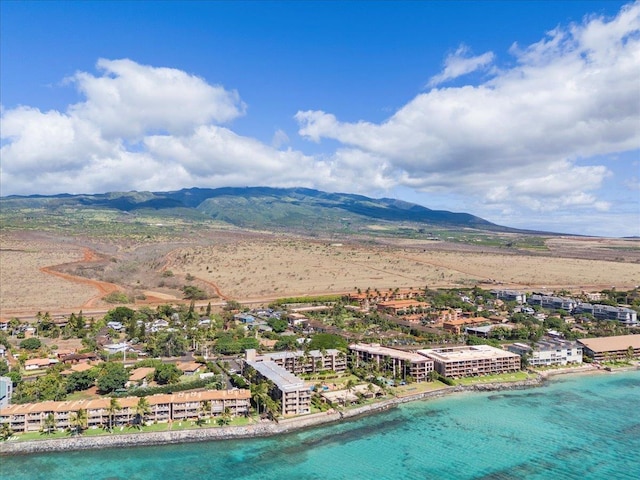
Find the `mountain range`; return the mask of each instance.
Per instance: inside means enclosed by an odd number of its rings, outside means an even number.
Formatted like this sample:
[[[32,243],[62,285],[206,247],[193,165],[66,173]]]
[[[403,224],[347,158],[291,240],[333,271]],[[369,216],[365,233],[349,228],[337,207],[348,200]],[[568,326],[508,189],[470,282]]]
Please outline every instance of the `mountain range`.
[[[365,225],[393,225],[410,224],[427,227],[460,229],[468,228],[501,232],[525,233],[525,231],[497,225],[471,214],[429,209],[420,205],[395,199],[385,198],[375,199],[360,195],[341,193],[330,193],[306,188],[227,187],[214,189],[204,188],[190,188],[166,192],[114,192],[102,194],[9,196],[0,199],[0,204],[5,207],[24,208],[34,207],[52,209],[63,207],[90,208],[106,208],[132,213],[152,210],[157,214],[210,218],[244,228],[265,229],[281,228],[299,230],[338,229],[356,229]]]

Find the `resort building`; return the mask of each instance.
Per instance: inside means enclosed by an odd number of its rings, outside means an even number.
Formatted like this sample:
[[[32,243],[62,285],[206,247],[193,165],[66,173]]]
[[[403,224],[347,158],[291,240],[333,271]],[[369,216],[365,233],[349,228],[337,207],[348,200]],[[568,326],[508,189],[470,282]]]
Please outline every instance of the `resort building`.
[[[513,372],[519,371],[521,367],[521,358],[517,354],[487,345],[476,345],[474,346],[464,346],[419,350],[418,353],[432,359],[435,364],[435,369],[441,375],[454,378]]]
[[[534,347],[521,343],[515,343],[508,346],[508,350],[521,356],[527,356],[528,363],[531,367],[576,364],[582,364],[583,347],[575,342],[554,338],[546,338],[536,343]]]
[[[63,402],[47,401],[43,402],[11,405],[0,409],[0,423],[7,423],[15,433],[40,431],[44,426],[46,417],[52,414],[55,421],[55,429],[61,430],[73,427],[73,417],[81,410],[86,411],[87,417],[86,428],[96,428],[106,425],[121,426],[134,424],[136,420],[136,408],[140,399],[136,397],[118,398],[119,409],[113,413],[111,420],[109,410],[111,398],[103,398],[92,400],[62,401]],[[249,411],[251,394],[249,390],[207,390],[194,392],[183,392],[172,394],[152,395],[145,397],[150,407],[150,413],[144,416],[144,422],[156,422],[179,421],[219,415],[227,411],[232,415],[246,415]]]
[[[583,303],[579,303],[576,308],[575,312],[592,314],[597,320],[613,320],[618,321],[629,327],[636,326],[638,325],[637,312],[629,308],[623,307],[616,307],[607,305]]]
[[[396,300],[392,301],[388,301],[377,303],[377,310],[380,312],[398,316],[416,313],[424,313],[430,308],[430,304],[428,303],[415,300]]]
[[[353,361],[357,367],[364,363],[375,363],[381,371],[392,374],[395,377],[404,380],[410,377],[417,382],[422,382],[428,380],[429,372],[434,371],[434,363],[431,359],[417,353],[409,352],[381,346],[378,344],[353,344],[348,347],[353,354]]]
[[[269,395],[273,399],[280,402],[282,415],[298,415],[311,413],[311,390],[309,386],[305,385],[305,382],[272,361],[260,361],[246,360],[245,365],[255,371],[258,377],[270,381],[272,385]]]
[[[640,335],[625,335],[621,336],[605,337],[585,339],[579,339],[578,343],[584,347],[584,354],[596,361],[600,361],[617,360],[630,358],[640,358]]]
[[[313,350],[306,352],[301,350],[293,351],[269,353],[262,355],[256,355],[255,350],[249,349],[246,353],[246,359],[256,361],[272,361],[277,365],[296,375],[313,373],[321,371],[333,371],[339,373],[345,371],[347,366],[346,357],[345,353],[337,349],[317,350]]]
[[[527,299],[527,303],[531,305],[538,305],[546,309],[562,310],[570,312],[577,306],[577,302],[573,299],[561,297],[533,294]]]
[[[471,325],[478,325],[490,323],[489,319],[482,317],[475,317],[467,318],[464,317],[450,320],[443,323],[444,330],[456,335],[460,335],[466,326]]]
[[[527,297],[526,299],[526,294],[518,291],[512,290],[492,290],[491,293],[496,296],[496,298],[501,300],[508,301],[514,301],[520,304],[526,303]]]

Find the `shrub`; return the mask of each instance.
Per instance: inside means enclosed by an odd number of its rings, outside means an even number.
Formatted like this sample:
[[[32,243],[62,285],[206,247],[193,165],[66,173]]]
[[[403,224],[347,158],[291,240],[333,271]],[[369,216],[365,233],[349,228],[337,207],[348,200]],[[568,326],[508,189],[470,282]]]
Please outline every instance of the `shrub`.
[[[35,338],[29,338],[20,342],[20,347],[27,350],[35,350],[39,349],[42,345],[41,341],[39,339]]]
[[[131,299],[126,293],[117,291],[118,292],[113,292],[103,297],[103,300],[108,303],[117,304],[124,304],[131,303]]]

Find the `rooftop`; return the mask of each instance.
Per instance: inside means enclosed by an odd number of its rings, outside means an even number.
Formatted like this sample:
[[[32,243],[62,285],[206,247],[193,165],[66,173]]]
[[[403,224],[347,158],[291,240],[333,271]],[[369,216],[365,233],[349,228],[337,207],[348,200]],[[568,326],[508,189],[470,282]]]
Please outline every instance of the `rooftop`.
[[[605,337],[585,339],[579,339],[578,342],[582,344],[594,352],[618,351],[627,349],[629,347],[633,347],[633,349],[640,349],[640,335],[625,335],[621,336]]]
[[[246,363],[257,371],[263,376],[273,382],[281,391],[286,392],[293,391],[305,388],[305,384],[303,380],[271,361],[263,361],[259,362],[246,360]]]
[[[395,358],[396,358],[412,362],[424,362],[427,358],[417,353],[409,352],[381,346],[378,344],[353,344],[348,347],[352,350],[367,352],[373,354]]]
[[[519,357],[517,354],[487,345],[475,345],[469,346],[452,347],[432,349],[419,350],[418,353],[443,362],[476,360],[496,358],[513,357]]]

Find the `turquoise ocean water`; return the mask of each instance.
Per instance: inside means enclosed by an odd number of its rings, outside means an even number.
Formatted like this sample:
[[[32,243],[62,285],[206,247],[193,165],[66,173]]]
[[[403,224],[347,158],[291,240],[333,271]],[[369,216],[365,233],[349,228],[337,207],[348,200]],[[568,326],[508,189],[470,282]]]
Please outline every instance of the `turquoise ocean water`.
[[[16,479],[112,479],[297,479],[640,479],[640,371],[567,377],[554,380],[543,387],[525,390],[484,393],[466,393],[408,404],[386,412],[343,423],[313,429],[275,438],[209,442],[171,446],[59,453],[0,458],[0,476],[3,480]]]

